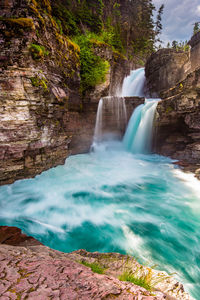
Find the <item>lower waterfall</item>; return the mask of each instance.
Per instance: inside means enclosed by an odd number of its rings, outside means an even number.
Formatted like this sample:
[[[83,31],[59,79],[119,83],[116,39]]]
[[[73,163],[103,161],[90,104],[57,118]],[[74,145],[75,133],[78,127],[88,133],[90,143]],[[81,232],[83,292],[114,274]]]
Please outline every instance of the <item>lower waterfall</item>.
[[[138,106],[133,113],[124,136],[123,141],[125,148],[133,153],[150,153],[151,151],[152,132],[153,128],[153,122],[156,108],[158,101],[157,99],[153,100],[154,99],[146,99],[144,104]]]

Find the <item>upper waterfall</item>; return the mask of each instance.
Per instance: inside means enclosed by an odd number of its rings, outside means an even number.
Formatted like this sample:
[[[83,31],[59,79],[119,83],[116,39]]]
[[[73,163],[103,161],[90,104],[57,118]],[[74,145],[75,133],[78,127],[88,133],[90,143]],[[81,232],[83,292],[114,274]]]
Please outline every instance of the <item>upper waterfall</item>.
[[[133,96],[144,97],[144,87],[146,78],[145,77],[145,73],[144,68],[138,68],[140,69],[133,70],[129,73],[131,74],[129,75],[124,79],[121,91],[121,96],[124,97],[129,97]]]

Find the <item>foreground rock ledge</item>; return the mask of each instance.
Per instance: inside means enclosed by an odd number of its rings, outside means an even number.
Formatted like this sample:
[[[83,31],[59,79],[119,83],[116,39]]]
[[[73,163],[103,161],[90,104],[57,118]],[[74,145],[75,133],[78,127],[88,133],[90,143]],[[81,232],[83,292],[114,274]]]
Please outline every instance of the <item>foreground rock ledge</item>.
[[[141,267],[141,272],[146,272],[150,269],[142,266],[131,257],[115,253],[90,253],[84,250],[81,250],[70,253],[64,253],[53,250],[41,244],[32,238],[23,236],[20,242],[20,230],[16,228],[0,227],[0,300],[19,299],[35,299],[39,300],[52,299],[82,299],[86,300],[93,299],[122,299],[126,300],[133,299],[147,300],[178,299],[192,299],[184,290],[183,286],[172,278],[161,272],[152,270],[153,278],[155,284],[155,291],[149,292],[143,288],[128,282],[121,282],[116,278],[127,269],[135,270]],[[82,261],[90,263],[97,263],[105,268],[105,273],[101,274],[93,273],[90,268],[81,264]],[[17,242],[24,246],[12,246]],[[163,280],[160,280],[161,276],[165,276]]]

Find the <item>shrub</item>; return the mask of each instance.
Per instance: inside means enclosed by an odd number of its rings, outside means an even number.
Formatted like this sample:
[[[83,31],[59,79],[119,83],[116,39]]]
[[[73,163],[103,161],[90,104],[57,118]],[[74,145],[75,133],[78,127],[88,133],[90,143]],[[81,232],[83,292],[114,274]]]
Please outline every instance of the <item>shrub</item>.
[[[107,72],[108,72],[109,68],[109,62],[102,59],[99,56],[95,55],[92,49],[91,35],[88,33],[85,35],[80,35],[76,37],[75,37],[74,41],[79,45],[80,49],[80,61],[81,69],[80,73],[81,77],[81,85],[82,93],[84,94],[86,90],[91,88],[98,84],[99,84],[105,81]]]

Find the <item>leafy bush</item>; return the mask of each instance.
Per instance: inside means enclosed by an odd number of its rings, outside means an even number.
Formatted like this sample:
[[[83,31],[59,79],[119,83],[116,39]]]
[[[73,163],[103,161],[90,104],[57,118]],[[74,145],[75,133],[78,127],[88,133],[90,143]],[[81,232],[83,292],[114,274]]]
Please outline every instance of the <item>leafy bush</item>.
[[[109,62],[102,59],[99,56],[95,55],[92,49],[91,34],[87,33],[86,35],[80,35],[75,37],[74,41],[79,45],[80,49],[80,55],[81,73],[80,71],[81,79],[81,86],[83,94],[86,90],[91,88],[98,84],[99,84],[105,81],[107,72],[108,72],[109,68]]]

